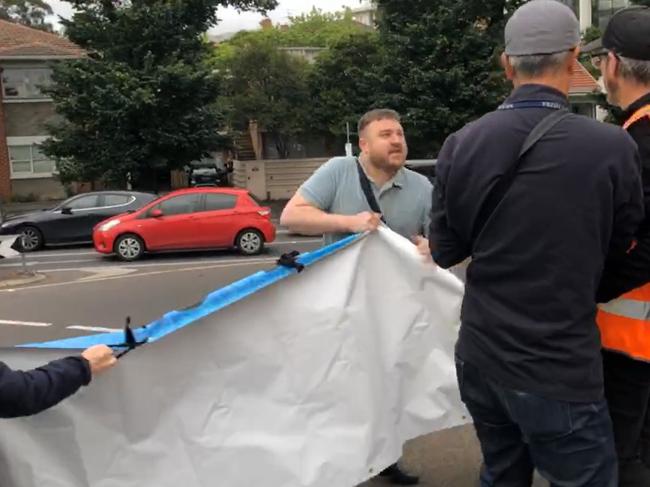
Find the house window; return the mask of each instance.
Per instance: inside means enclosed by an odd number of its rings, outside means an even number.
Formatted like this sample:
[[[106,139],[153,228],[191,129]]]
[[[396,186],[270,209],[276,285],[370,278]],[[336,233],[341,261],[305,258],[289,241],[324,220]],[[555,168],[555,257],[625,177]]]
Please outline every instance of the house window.
[[[56,171],[56,162],[48,158],[40,149],[38,145],[33,144],[31,145],[9,146],[9,157],[11,164],[11,175],[18,178],[22,177],[39,176],[49,177]]]
[[[2,72],[2,86],[4,99],[8,100],[31,99],[48,99],[49,97],[41,92],[41,88],[51,85],[51,69],[47,68],[5,68]]]
[[[571,103],[571,111],[576,114],[582,115],[591,118],[596,118],[595,104],[589,103]]]

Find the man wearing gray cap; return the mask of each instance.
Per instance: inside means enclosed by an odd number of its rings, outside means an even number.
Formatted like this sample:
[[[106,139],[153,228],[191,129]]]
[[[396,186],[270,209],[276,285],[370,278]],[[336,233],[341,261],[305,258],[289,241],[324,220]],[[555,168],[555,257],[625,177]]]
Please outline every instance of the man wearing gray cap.
[[[592,48],[592,63],[602,71],[610,103],[624,109],[624,127],[637,143],[641,157],[645,199],[646,217],[639,230],[636,245],[632,251],[621,258],[609,258],[598,295],[600,309],[597,318],[601,333],[603,348],[605,391],[612,419],[619,462],[619,487],[650,487],[650,316],[647,311],[650,307],[650,7],[634,7],[619,11],[612,17],[601,40]]]
[[[578,21],[570,8],[554,0],[532,0],[517,10],[506,26],[503,67],[515,90],[498,109],[449,136],[439,154],[433,204],[430,242],[433,258],[444,269],[470,258],[457,352],[457,372],[462,398],[472,416],[486,465],[481,474],[481,486],[531,486],[534,468],[553,485],[568,487],[617,487],[617,465],[612,426],[604,396],[600,339],[596,321],[596,293],[606,256],[626,253],[644,213],[638,152],[633,141],[622,129],[570,113],[568,99],[570,80],[580,41]]]

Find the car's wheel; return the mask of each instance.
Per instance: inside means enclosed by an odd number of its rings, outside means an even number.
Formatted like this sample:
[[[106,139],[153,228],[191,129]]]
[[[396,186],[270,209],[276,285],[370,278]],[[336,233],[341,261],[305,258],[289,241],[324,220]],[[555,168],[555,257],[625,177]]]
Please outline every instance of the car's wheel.
[[[121,236],[115,241],[114,248],[114,252],[121,261],[134,261],[142,257],[145,251],[145,245],[142,239],[136,235],[132,234],[126,234]]]
[[[258,255],[264,250],[264,237],[258,230],[250,229],[246,229],[239,233],[236,239],[235,245],[241,254],[246,255]]]
[[[34,226],[29,225],[22,227],[20,234],[21,237],[20,242],[20,247],[24,252],[28,252],[35,251],[41,249],[44,245],[44,238],[42,232],[38,228]]]

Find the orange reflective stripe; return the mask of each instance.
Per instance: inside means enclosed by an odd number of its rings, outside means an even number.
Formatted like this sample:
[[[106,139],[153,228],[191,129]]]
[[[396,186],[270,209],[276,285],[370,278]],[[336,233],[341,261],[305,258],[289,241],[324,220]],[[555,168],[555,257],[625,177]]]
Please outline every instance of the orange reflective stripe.
[[[650,361],[650,322],[642,320],[624,317],[599,310],[597,317],[597,321],[601,334],[601,339],[603,348],[624,353],[637,360]]]
[[[624,129],[627,130],[635,123],[645,117],[650,117],[650,105],[648,105],[643,107],[638,110],[627,120],[623,126]]]

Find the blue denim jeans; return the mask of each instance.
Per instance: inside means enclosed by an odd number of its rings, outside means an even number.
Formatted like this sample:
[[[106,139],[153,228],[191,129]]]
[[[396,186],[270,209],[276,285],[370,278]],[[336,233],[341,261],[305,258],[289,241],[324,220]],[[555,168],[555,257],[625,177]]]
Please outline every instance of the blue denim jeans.
[[[605,400],[594,403],[575,403],[553,400],[506,388],[487,377],[476,367],[458,358],[456,364],[461,396],[471,415],[480,442],[485,464],[481,472],[481,487],[530,487],[535,469],[555,487],[618,487],[617,461],[611,420]]]

